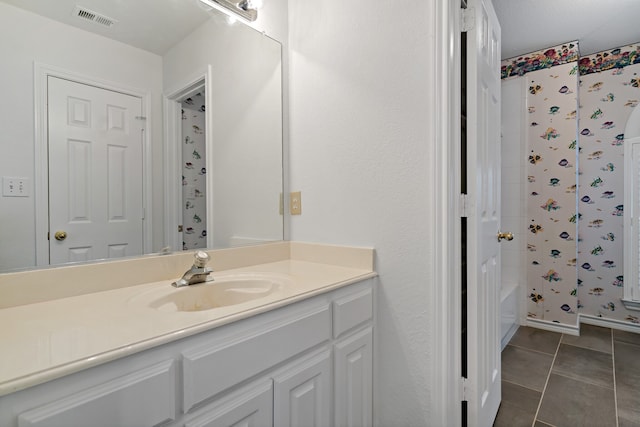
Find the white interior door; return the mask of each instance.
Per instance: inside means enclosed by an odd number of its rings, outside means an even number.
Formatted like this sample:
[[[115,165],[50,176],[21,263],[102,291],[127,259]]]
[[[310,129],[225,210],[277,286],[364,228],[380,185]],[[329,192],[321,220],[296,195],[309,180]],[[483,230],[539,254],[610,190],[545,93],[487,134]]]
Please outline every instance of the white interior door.
[[[71,81],[49,76],[48,81],[49,204],[50,264],[137,255],[143,253],[143,141],[142,100],[136,97]],[[59,240],[61,236],[59,232],[65,232],[66,238]]]
[[[500,27],[490,0],[470,0],[468,4],[469,14],[474,16],[473,27],[467,33],[467,109],[468,191],[471,208],[468,217],[468,284],[467,288],[468,338],[468,425],[487,427],[493,424],[501,400],[500,309],[500,253],[497,235],[500,224],[500,69]]]

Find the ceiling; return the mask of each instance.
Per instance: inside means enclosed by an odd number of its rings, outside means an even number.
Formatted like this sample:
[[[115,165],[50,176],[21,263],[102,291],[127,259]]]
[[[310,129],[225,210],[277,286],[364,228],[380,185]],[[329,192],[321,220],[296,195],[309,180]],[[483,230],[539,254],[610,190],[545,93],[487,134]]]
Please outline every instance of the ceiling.
[[[598,52],[640,42],[640,27],[638,20],[640,13],[640,0],[492,0],[493,4],[502,28],[502,58],[506,59],[578,39],[581,56]]]
[[[199,0],[0,0],[4,2],[72,26],[88,31],[161,55],[163,54],[210,17],[204,5]],[[113,26],[107,27],[75,16],[74,11],[77,5],[81,6],[94,12],[117,21]]]

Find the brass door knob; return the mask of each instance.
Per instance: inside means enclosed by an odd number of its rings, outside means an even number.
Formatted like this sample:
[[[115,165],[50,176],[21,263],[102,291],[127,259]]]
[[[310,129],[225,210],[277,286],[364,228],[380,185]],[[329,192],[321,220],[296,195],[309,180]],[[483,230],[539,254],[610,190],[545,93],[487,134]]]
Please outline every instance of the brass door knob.
[[[497,238],[499,242],[504,239],[508,240],[509,241],[513,240],[514,236],[513,235],[511,232],[500,232],[500,230],[497,234]]]
[[[66,239],[67,235],[68,234],[64,231],[57,231],[54,235],[55,239],[59,241],[62,241]]]

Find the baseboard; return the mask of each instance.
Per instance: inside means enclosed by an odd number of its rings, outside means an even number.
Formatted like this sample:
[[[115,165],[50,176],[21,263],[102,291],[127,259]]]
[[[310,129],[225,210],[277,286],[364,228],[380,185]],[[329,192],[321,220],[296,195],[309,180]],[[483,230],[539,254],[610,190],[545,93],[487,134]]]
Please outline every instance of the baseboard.
[[[526,318],[526,326],[528,326],[536,328],[565,334],[570,335],[579,336],[579,326],[575,324],[575,326],[557,323],[538,319]]]
[[[502,339],[501,344],[501,352],[506,347],[517,331],[520,325],[516,323],[512,324],[509,330]]]
[[[606,318],[590,315],[583,314],[579,314],[579,322],[581,323],[609,328],[624,331],[636,333],[640,333],[640,324],[635,324],[628,322],[624,322],[619,320]]]

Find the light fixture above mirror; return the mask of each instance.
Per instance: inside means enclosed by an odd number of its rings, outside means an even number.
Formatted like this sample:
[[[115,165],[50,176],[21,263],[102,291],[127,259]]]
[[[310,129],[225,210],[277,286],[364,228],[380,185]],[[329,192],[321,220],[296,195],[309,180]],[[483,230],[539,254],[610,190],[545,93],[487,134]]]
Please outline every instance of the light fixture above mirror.
[[[257,19],[258,11],[262,4],[262,0],[242,0],[238,1],[232,0],[200,0],[201,2],[226,14],[234,18],[239,17],[251,22],[255,21]]]

